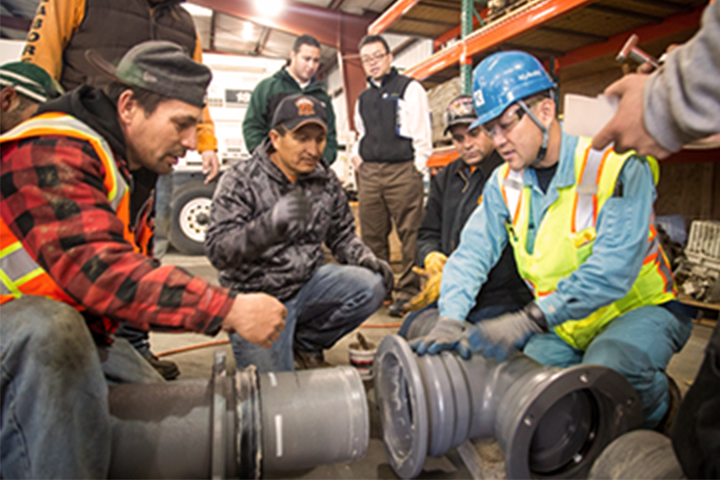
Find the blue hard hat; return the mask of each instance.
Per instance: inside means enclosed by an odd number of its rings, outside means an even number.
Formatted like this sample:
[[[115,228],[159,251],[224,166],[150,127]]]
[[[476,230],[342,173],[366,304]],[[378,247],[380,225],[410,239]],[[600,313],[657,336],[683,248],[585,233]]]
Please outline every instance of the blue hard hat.
[[[533,56],[527,53],[519,51],[504,51],[488,56],[476,67],[473,73],[473,102],[478,118],[470,125],[471,129],[486,123],[501,115],[504,110],[517,101],[532,95],[556,87],[540,62]]]

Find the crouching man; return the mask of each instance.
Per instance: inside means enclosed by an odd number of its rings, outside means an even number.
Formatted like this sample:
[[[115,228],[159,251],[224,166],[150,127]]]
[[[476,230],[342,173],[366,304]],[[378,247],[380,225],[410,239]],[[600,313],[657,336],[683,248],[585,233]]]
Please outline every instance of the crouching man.
[[[300,368],[312,368],[324,365],[323,350],[328,349],[378,309],[386,293],[393,287],[393,275],[387,263],[377,258],[355,233],[354,220],[340,182],[334,173],[320,161],[325,147],[327,130],[326,107],[322,102],[308,95],[296,94],[282,100],[274,113],[268,140],[255,150],[251,159],[237,164],[223,176],[215,193],[205,243],[206,252],[214,266],[220,270],[220,283],[235,292],[264,292],[278,297],[288,309],[287,326],[277,342],[268,350],[257,348],[238,335],[231,336],[237,366],[244,367],[254,363],[261,372],[294,370],[293,353]],[[325,264],[323,242],[331,250],[336,260],[345,265]]]
[[[214,335],[222,329],[240,334],[248,341],[268,348],[284,327],[285,308],[278,300],[263,294],[237,295],[173,266],[162,266],[148,255],[152,232],[146,200],[151,192],[134,186],[130,171],[166,174],[186,151],[197,147],[196,126],[202,117],[205,92],[211,76],[208,68],[190,59],[181,47],[169,42],[150,41],[132,48],[115,68],[96,55],[87,58],[115,81],[106,92],[86,85],[40,107],[36,115],[3,135],[0,216],[0,337],[2,427],[1,431],[0,478],[107,478],[111,451],[111,424],[107,382],[163,382],[162,377],[123,339],[111,338],[120,321],[144,330],[193,331]]]

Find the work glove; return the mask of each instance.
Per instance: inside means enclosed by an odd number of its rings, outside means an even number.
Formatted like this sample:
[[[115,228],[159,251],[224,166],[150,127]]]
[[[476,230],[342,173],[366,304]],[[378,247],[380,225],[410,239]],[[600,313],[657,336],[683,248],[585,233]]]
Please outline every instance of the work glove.
[[[424,260],[424,269],[413,267],[413,271],[417,274],[426,278],[425,287],[408,302],[403,305],[403,309],[407,311],[419,310],[438,300],[439,296],[443,269],[448,257],[440,252],[434,251],[428,254]]]
[[[312,208],[311,203],[307,198],[301,189],[294,189],[279,199],[271,211],[271,218],[272,226],[279,235],[285,235],[291,226],[296,226],[301,230],[309,220]]]
[[[426,353],[433,355],[437,354],[445,350],[457,350],[463,337],[463,335],[467,328],[467,324],[465,322],[443,317],[437,323],[427,335],[411,343],[410,346],[415,350],[418,355],[422,355]]]
[[[380,274],[383,279],[383,284],[387,294],[391,293],[394,287],[394,275],[388,263],[372,254],[363,256],[359,261],[358,265]]]
[[[511,351],[521,349],[533,334],[548,332],[547,322],[544,315],[538,306],[533,302],[519,311],[502,315],[493,319],[483,320],[466,330],[457,349],[463,358],[468,359],[472,352],[480,352],[487,357],[492,357],[500,361],[504,361]]]

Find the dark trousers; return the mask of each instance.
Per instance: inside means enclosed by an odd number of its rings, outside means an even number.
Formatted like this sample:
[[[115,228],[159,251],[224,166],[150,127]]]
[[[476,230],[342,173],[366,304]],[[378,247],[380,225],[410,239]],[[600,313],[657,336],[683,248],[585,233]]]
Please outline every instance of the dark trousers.
[[[422,176],[415,167],[413,161],[399,163],[362,162],[358,174],[359,212],[362,241],[380,258],[388,261],[390,254],[388,238],[394,221],[402,246],[402,273],[395,286],[396,298],[409,299],[419,291],[420,279],[412,270],[417,254],[417,234],[422,221],[423,209],[423,181]]]

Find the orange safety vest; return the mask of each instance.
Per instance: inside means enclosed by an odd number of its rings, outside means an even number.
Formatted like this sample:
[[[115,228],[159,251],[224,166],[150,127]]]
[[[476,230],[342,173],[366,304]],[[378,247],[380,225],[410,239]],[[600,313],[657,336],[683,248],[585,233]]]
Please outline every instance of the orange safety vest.
[[[130,189],[118,167],[111,149],[103,137],[87,125],[74,117],[62,113],[49,112],[33,118],[19,125],[0,138],[0,143],[4,143],[32,137],[58,135],[75,138],[86,141],[91,144],[103,165],[104,175],[103,181],[109,203],[124,225],[123,237],[133,246],[135,251],[148,254],[148,247],[152,234],[152,226],[144,221],[139,222],[138,228],[133,230],[130,217]],[[36,261],[24,247],[22,243],[8,227],[4,218],[0,218],[0,305],[25,295],[42,296],[69,304],[81,311],[85,308],[71,298]]]

